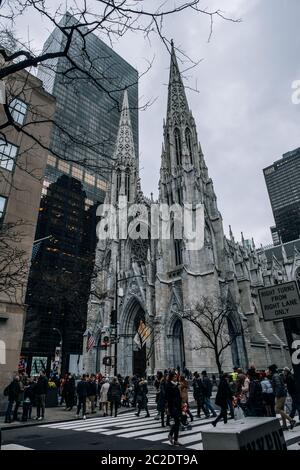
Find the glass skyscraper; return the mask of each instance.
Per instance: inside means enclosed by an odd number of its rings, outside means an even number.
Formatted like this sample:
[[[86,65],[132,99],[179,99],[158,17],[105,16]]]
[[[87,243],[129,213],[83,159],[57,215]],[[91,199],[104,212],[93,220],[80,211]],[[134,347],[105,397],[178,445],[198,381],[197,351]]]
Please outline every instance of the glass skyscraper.
[[[299,238],[300,234],[300,147],[295,150],[288,152],[283,155],[282,159],[278,160],[263,170],[276,225],[276,231],[282,242],[285,243]],[[272,228],[274,233],[274,226]]]
[[[116,141],[124,88],[128,90],[129,101],[136,153],[138,157],[138,72],[93,33],[89,33],[85,38],[85,45],[80,34],[74,36],[69,54],[77,66],[76,71],[67,58],[58,58],[47,62],[39,68],[38,75],[43,82],[46,90],[56,97],[56,108],[43,189],[35,240],[44,239],[37,247],[31,268],[26,301],[28,306],[22,353],[27,358],[28,372],[35,357],[42,358],[49,371],[59,338],[55,330],[61,333],[63,345],[63,369],[67,370],[70,354],[78,356],[82,351],[82,337],[84,332],[90,280],[93,270],[96,241],[96,208],[104,199],[110,175],[114,146]],[[66,39],[57,27],[45,42],[43,52],[62,51]],[[61,21],[70,26],[77,20],[67,13]]]

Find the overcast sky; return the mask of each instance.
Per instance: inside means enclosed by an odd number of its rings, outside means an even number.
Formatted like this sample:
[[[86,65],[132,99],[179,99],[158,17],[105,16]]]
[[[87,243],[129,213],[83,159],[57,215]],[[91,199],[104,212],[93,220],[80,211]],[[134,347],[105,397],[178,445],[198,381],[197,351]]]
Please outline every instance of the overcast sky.
[[[196,15],[191,12],[174,16],[165,23],[165,35],[174,39],[175,45],[196,61],[202,59],[199,65],[185,73],[185,82],[191,89],[198,88],[198,93],[188,89],[187,97],[197,125],[198,135],[218,200],[218,207],[222,214],[226,234],[230,223],[237,240],[243,230],[245,238],[253,237],[257,245],[271,243],[269,228],[274,222],[262,171],[266,167],[282,156],[287,151],[300,147],[300,106],[292,103],[292,82],[300,79],[300,0],[206,0],[204,6],[211,5],[220,8],[234,18],[242,18],[242,22],[236,23],[216,20],[211,41],[207,41],[209,34],[209,21],[207,17]],[[115,44],[115,50],[140,71],[146,68],[146,61],[155,56],[152,68],[141,81],[139,87],[141,100],[156,99],[153,105],[140,115],[140,165],[143,190],[148,195],[152,192],[157,196],[162,136],[162,122],[166,112],[169,59],[167,52],[159,41],[154,39],[150,45],[141,35],[131,34]],[[43,43],[49,33],[49,25],[26,17],[16,26],[31,37],[35,46]],[[183,69],[189,64],[179,63]]]

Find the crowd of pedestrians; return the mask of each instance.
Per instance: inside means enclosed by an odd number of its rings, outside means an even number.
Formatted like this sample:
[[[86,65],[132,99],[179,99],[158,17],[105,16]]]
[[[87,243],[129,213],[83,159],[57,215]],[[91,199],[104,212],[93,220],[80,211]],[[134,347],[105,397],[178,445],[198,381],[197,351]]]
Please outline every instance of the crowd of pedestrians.
[[[154,385],[157,413],[154,419],[161,420],[161,427],[170,427],[169,440],[171,445],[181,445],[178,439],[180,430],[190,429],[195,416],[191,412],[189,400],[189,390],[191,391],[195,404],[196,417],[215,418],[212,422],[213,427],[222,419],[226,425],[229,418],[253,416],[262,417],[282,416],[283,429],[287,429],[288,421],[292,430],[296,423],[295,418],[296,412],[300,415],[300,403],[293,374],[287,367],[279,374],[276,365],[272,365],[264,372],[258,372],[253,365],[245,374],[240,368],[234,368],[233,373],[222,373],[217,381],[216,376],[209,377],[206,371],[191,373],[187,370],[180,373],[180,369],[169,369],[158,373],[150,382]],[[101,416],[117,417],[120,407],[134,407],[138,418],[144,410],[146,418],[150,418],[148,406],[148,389],[149,379],[135,375],[123,378],[121,375],[111,378],[98,374],[84,375],[79,379],[68,373],[62,378],[54,377],[49,381],[42,370],[38,377],[31,378],[23,374],[16,374],[3,393],[9,398],[5,419],[6,424],[18,418],[18,410],[22,407],[22,422],[32,418],[32,408],[36,407],[35,419],[42,420],[45,416],[45,404],[47,393],[51,384],[58,389],[61,407],[64,403],[66,412],[76,408],[76,417],[86,419],[87,413],[95,414],[98,408]],[[291,400],[291,409],[286,412],[286,399],[288,393]],[[213,389],[217,389],[214,403],[212,399]],[[215,404],[221,410],[217,416]]]

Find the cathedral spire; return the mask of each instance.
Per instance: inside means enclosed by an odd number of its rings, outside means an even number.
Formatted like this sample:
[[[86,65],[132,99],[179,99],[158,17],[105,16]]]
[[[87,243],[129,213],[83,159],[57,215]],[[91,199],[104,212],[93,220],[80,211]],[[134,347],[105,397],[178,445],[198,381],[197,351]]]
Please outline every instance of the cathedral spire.
[[[179,69],[175,52],[173,40],[171,42],[171,53],[170,70],[168,90],[168,101],[167,116],[167,120],[172,119],[180,121],[183,114],[189,114],[189,109],[184,87]]]
[[[121,113],[117,138],[114,154],[115,160],[119,160],[125,163],[126,161],[133,160],[135,161],[135,153],[132,128],[129,108],[128,93],[126,89],[124,92],[122,108]]]

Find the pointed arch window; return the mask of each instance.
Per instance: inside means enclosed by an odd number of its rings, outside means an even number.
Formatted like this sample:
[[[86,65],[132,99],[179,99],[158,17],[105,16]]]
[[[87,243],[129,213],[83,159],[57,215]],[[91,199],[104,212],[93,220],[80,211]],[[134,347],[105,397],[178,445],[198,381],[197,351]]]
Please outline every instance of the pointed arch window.
[[[191,132],[189,128],[186,128],[185,133],[185,137],[186,143],[188,150],[190,159],[190,163],[193,164],[193,160],[192,143]]]
[[[175,143],[176,161],[177,165],[181,165],[182,163],[182,150],[181,141],[180,132],[178,128],[175,128],[174,133]]]
[[[125,195],[127,196],[127,200],[129,201],[130,193],[130,172],[129,168],[127,168],[125,174]]]
[[[121,185],[121,173],[119,169],[117,172],[117,198],[118,201]]]
[[[178,266],[182,264],[182,244],[180,239],[175,239],[174,242],[174,247],[175,261],[175,265]]]

